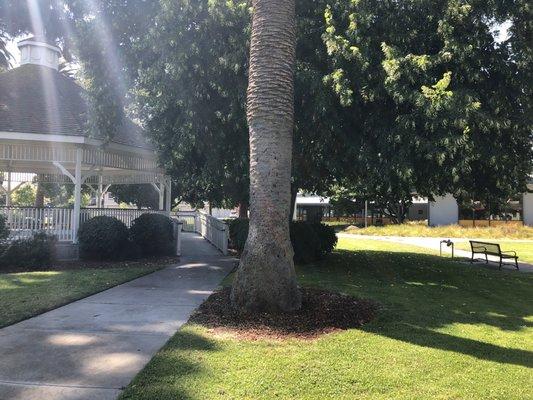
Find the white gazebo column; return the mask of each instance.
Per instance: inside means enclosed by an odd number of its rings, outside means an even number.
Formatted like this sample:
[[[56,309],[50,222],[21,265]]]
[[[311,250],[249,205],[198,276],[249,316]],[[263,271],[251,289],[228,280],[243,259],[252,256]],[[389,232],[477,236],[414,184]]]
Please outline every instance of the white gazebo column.
[[[162,183],[161,182],[158,186],[159,202],[159,210],[162,211],[164,210],[165,202],[164,204],[164,199],[165,185]]]
[[[437,226],[458,224],[459,216],[459,212],[457,200],[454,198],[452,194],[447,194],[443,196],[435,196],[434,202],[429,202],[428,214],[429,226]]]
[[[73,242],[77,244],[78,238],[78,231],[80,222],[81,206],[81,198],[82,176],[81,164],[82,160],[83,152],[81,148],[78,148],[76,152],[76,161],[74,179],[74,206],[71,223],[72,231]]]
[[[523,196],[522,208],[523,212],[523,221],[524,225],[531,226],[533,226],[533,193],[524,193]]]
[[[7,175],[7,182],[6,201],[6,206],[9,207],[11,206],[11,195],[12,191],[11,184],[11,172],[8,172]]]

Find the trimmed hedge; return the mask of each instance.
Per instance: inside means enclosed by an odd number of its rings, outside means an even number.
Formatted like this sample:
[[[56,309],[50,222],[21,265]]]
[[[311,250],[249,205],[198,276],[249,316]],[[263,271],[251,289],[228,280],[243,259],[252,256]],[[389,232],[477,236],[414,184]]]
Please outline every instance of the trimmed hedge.
[[[244,248],[244,246],[247,239],[249,228],[249,219],[238,219],[233,219],[228,222],[229,229],[230,247],[239,251],[240,253]]]
[[[102,216],[98,216],[90,219],[83,223],[79,229],[78,234],[80,257],[84,259],[95,260],[114,260],[123,258],[128,247],[128,229],[124,223],[114,217]]]
[[[305,222],[292,222],[290,225],[290,237],[294,252],[294,262],[298,264],[307,264],[317,260],[316,251],[320,246],[320,239],[315,231],[309,223]]]
[[[3,240],[9,237],[10,232],[8,227],[7,224],[7,219],[5,215],[0,215],[0,240]]]
[[[174,248],[174,234],[173,225],[171,219],[164,215],[153,213],[145,213],[134,220],[130,229],[130,237],[134,245],[139,248],[142,256],[168,255],[172,255]]]
[[[307,264],[322,259],[332,252],[337,243],[337,238],[332,227],[319,223],[312,223],[297,221],[299,222],[291,222],[290,227],[290,235],[294,253],[294,261],[299,264]],[[233,219],[229,224],[230,246],[234,249],[240,252],[243,250],[248,235],[249,223],[249,219]]]
[[[323,259],[333,251],[337,244],[338,240],[333,227],[322,223],[312,223],[311,226],[317,235],[319,239],[319,248],[318,246],[315,253],[317,258],[318,259]]]
[[[27,268],[32,269],[50,267],[55,260],[55,248],[56,238],[45,233],[39,232],[34,234],[31,238],[16,240],[10,243],[6,244],[0,258],[0,267],[19,268]]]

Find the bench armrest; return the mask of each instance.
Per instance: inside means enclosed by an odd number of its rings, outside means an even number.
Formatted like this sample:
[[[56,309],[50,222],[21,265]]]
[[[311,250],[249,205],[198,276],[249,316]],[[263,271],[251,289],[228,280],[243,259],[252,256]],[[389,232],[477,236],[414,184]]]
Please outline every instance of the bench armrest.
[[[515,255],[516,257],[516,252],[514,251],[501,251],[502,254],[507,254],[511,253]]]

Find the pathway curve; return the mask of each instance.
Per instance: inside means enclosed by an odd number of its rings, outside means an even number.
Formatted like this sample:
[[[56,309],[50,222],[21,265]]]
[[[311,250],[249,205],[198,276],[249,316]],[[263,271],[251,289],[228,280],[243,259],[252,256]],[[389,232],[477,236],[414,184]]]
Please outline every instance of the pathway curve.
[[[384,236],[358,235],[343,233],[337,233],[338,237],[369,239],[412,245],[427,248],[434,250],[439,251],[440,247],[440,241],[450,239],[450,238],[428,237],[412,237],[390,236]],[[523,262],[519,261],[520,272],[533,272],[533,264]],[[458,249],[454,249],[454,254],[458,257],[471,258],[471,252]],[[498,267],[495,263],[498,259],[495,257],[489,256],[489,261],[493,261],[488,265],[492,268],[496,268]],[[469,239],[465,238],[451,238],[451,240],[456,243],[461,242],[468,242]],[[503,268],[507,270],[512,270],[516,271],[515,265],[504,265]],[[451,249],[443,245],[443,251],[447,253],[451,254]],[[487,265],[483,262],[477,262],[473,265]],[[485,239],[471,239],[484,241]],[[529,241],[533,247],[533,241]],[[523,241],[517,240],[517,242],[525,242]],[[492,241],[498,241],[493,239],[492,239]],[[477,256],[482,257],[482,255]]]
[[[184,233],[182,244],[182,257],[180,263],[126,283],[0,330],[0,400],[102,400],[115,399],[121,391],[189,317],[193,310],[205,300],[233,268],[235,260],[221,255],[218,251],[197,234]]]

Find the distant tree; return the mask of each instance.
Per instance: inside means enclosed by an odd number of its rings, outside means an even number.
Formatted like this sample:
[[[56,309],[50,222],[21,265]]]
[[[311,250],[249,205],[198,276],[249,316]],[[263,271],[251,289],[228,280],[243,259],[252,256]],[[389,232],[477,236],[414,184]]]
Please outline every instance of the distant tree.
[[[17,188],[12,194],[12,205],[21,206],[33,206],[35,202],[36,190],[35,186],[30,183],[26,183]]]
[[[121,203],[135,204],[139,209],[144,208],[149,208],[155,210],[157,210],[159,206],[159,196],[151,184],[137,184],[135,185],[114,185],[110,187],[109,191],[116,202]]]

